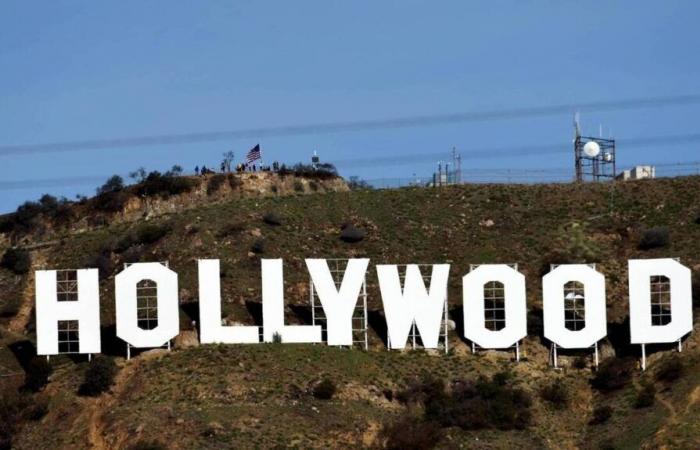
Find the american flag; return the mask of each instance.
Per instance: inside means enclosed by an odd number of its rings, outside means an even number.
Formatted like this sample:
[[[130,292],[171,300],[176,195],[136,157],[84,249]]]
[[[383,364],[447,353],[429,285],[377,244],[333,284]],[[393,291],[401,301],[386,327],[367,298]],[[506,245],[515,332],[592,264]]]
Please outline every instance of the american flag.
[[[258,144],[249,151],[246,156],[246,163],[250,163],[256,160],[260,160],[261,158],[261,153],[259,144]]]

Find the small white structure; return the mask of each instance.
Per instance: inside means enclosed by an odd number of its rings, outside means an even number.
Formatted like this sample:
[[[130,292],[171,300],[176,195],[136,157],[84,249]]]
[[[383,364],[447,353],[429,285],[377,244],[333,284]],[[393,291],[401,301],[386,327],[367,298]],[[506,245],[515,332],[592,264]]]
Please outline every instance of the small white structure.
[[[617,175],[616,179],[625,181],[629,180],[650,179],[655,179],[655,166],[645,165],[641,165],[639,166],[635,166],[634,168],[626,170]]]

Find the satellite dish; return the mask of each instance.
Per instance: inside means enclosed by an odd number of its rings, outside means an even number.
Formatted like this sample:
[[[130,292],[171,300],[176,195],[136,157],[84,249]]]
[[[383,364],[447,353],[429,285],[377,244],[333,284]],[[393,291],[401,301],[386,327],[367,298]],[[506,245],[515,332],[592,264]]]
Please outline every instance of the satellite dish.
[[[598,143],[594,141],[589,141],[584,145],[583,150],[583,151],[586,156],[590,158],[594,158],[598,156],[600,152],[600,147]]]
[[[604,152],[604,159],[607,163],[608,162],[612,161],[612,157],[613,158],[611,153],[606,152],[605,154]]]

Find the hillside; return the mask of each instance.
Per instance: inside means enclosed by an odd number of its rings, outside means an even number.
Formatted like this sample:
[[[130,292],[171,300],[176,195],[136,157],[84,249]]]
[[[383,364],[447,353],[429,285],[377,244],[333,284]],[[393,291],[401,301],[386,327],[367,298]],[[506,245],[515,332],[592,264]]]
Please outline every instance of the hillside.
[[[680,366],[672,348],[649,348],[649,370],[642,374],[634,365],[640,349],[627,344],[627,262],[628,258],[676,257],[693,270],[695,305],[700,305],[700,176],[613,184],[464,185],[437,189],[415,188],[349,191],[331,180],[310,188],[311,181],[289,178],[277,192],[265,186],[254,195],[243,195],[235,183],[208,193],[204,183],[186,195],[154,200],[148,214],[136,196],[120,212],[95,212],[88,203],[72,205],[74,220],[59,228],[50,224],[27,232],[16,230],[0,239],[0,254],[5,254],[13,241],[28,249],[30,271],[0,268],[0,367],[10,375],[1,379],[7,392],[23,384],[33,340],[33,269],[99,267],[104,353],[114,356],[120,370],[110,391],[95,398],[77,394],[88,366],[84,358],[52,357],[53,372],[47,386],[21,400],[42,405],[41,414],[19,414],[13,434],[13,448],[327,448],[342,447],[449,448],[696,448],[700,446],[700,338],[697,331],[685,340]],[[370,351],[335,349],[320,345],[192,346],[191,320],[196,320],[197,258],[220,258],[222,270],[223,312],[229,322],[260,324],[260,258],[284,258],[288,322],[308,323],[308,280],[303,257],[369,257]],[[602,375],[609,383],[590,382],[596,375],[582,352],[564,353],[559,371],[549,367],[547,343],[541,337],[541,277],[553,263],[593,262],[606,277],[609,337],[601,344],[601,353],[617,362]],[[458,329],[450,332],[450,354],[387,351],[382,340],[385,334],[374,263],[451,263],[449,294],[450,314]],[[179,274],[182,336],[173,352],[150,351],[125,362],[123,344],[114,338],[114,276],[127,261],[166,261]],[[529,337],[522,343],[523,359],[516,363],[511,352],[472,352],[461,337],[461,276],[477,263],[517,263],[527,280]],[[332,379],[337,391],[328,400],[312,393],[323,379]],[[350,227],[365,233],[359,243],[340,240],[342,229]],[[667,232],[669,237],[645,246],[639,242]],[[652,392],[649,405],[638,403],[642,392]],[[494,397],[472,391],[473,385],[490,391]],[[602,420],[601,410],[609,405],[612,417]],[[545,393],[553,384],[563,388],[552,395]],[[479,422],[477,410],[488,410]]]

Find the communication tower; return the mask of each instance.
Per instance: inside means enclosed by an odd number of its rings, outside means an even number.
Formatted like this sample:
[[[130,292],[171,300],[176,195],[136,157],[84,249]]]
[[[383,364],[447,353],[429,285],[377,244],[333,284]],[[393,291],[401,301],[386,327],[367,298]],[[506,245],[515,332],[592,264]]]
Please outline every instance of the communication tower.
[[[599,181],[602,179],[614,179],[616,175],[616,163],[615,140],[610,138],[608,139],[602,137],[602,131],[600,137],[583,136],[581,131],[578,112],[574,119],[575,135],[574,142],[575,164],[575,174],[577,182],[589,181]]]

